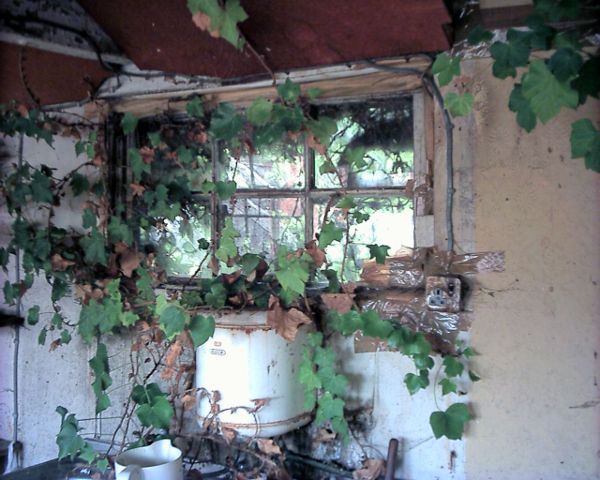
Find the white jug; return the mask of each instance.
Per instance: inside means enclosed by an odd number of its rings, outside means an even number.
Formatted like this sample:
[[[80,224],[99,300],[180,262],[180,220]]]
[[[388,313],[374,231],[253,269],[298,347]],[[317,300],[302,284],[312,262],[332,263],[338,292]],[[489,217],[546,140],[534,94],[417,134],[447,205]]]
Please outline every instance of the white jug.
[[[155,441],[152,445],[132,449],[122,453],[115,458],[115,466],[116,480],[183,480],[182,459],[182,451],[171,445],[171,441],[167,439]]]

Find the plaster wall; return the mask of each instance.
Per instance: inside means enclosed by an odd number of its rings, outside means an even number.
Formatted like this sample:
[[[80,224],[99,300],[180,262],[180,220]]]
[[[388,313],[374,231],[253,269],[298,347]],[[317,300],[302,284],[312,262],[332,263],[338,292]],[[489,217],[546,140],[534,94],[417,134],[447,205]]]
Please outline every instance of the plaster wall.
[[[463,73],[474,78],[475,101],[474,115],[455,123],[457,207],[455,214],[458,251],[473,240],[475,251],[502,250],[506,251],[506,271],[500,274],[480,275],[476,282],[471,306],[475,318],[471,332],[472,345],[482,354],[476,360],[476,367],[483,379],[471,389],[470,400],[476,419],[467,431],[465,472],[468,479],[571,480],[600,479],[600,393],[598,386],[600,335],[600,220],[598,216],[600,201],[600,175],[584,168],[583,159],[571,159],[569,138],[571,121],[584,117],[600,120],[599,101],[589,101],[576,112],[563,111],[554,119],[528,134],[517,126],[514,114],[506,108],[512,82],[493,79],[489,59],[464,62]],[[465,218],[466,209],[459,206],[468,197],[472,200],[472,218]]]

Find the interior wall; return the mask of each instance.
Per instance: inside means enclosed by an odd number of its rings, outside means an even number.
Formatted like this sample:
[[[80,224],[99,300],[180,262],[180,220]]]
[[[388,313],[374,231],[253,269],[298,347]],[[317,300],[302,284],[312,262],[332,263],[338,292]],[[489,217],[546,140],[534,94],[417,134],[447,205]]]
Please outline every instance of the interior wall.
[[[456,202],[457,250],[465,247],[461,243],[470,214],[459,205],[466,198],[472,197],[473,240],[475,251],[500,250],[506,251],[506,271],[500,274],[480,275],[474,287],[472,306],[475,318],[471,332],[472,345],[482,354],[476,358],[476,366],[483,379],[472,388],[470,399],[476,418],[466,434],[466,477],[470,479],[581,480],[600,478],[600,396],[597,380],[600,364],[596,354],[600,348],[600,288],[600,221],[597,214],[600,201],[600,175],[584,168],[583,159],[571,159],[569,138],[571,121],[584,117],[600,121],[600,102],[590,100],[576,112],[564,111],[545,125],[539,125],[529,135],[517,126],[514,114],[506,108],[512,82],[492,78],[490,60],[463,61],[463,74],[473,77],[475,96],[474,114],[465,120],[455,121]]]

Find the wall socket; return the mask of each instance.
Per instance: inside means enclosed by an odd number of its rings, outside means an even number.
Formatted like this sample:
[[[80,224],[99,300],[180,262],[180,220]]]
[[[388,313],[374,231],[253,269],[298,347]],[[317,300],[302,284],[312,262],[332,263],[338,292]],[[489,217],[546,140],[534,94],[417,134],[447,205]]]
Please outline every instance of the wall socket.
[[[426,302],[429,310],[455,313],[460,311],[461,303],[461,283],[460,278],[448,276],[428,276],[426,279]]]

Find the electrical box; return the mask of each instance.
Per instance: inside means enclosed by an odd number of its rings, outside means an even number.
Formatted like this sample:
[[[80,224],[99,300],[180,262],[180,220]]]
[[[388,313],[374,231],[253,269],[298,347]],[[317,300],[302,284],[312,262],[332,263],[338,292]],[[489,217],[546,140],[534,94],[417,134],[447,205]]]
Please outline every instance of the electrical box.
[[[461,282],[459,278],[450,276],[428,276],[426,279],[426,302],[429,310],[455,313],[460,311],[461,305]]]

